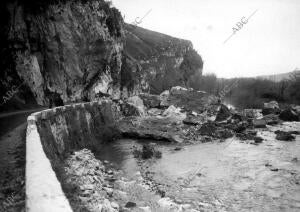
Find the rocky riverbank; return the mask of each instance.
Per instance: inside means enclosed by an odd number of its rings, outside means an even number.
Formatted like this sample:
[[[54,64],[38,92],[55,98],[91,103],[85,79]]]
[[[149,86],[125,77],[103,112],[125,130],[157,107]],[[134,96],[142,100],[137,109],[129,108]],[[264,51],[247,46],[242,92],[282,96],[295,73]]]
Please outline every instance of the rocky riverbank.
[[[69,200],[74,211],[105,211],[109,212],[120,211],[192,211],[189,205],[180,205],[173,202],[168,198],[164,198],[164,195],[160,195],[153,193],[154,189],[150,186],[150,182],[142,177],[140,172],[136,173],[135,180],[126,179],[123,175],[122,170],[117,170],[112,167],[108,161],[101,161],[95,158],[93,154],[90,150],[84,149],[75,152],[68,157],[65,162],[63,174],[61,175],[63,188]]]
[[[180,87],[174,87],[169,91],[163,92],[160,96],[145,94],[141,95],[141,98],[137,96],[129,98],[125,104],[131,105],[131,112],[127,111],[124,118],[120,120],[118,126],[121,133],[124,137],[160,140],[179,143],[195,143],[211,141],[218,138],[221,141],[235,136],[242,140],[252,140],[257,144],[262,142],[262,138],[258,137],[256,129],[265,128],[269,125],[274,125],[282,123],[284,121],[295,121],[299,120],[300,114],[299,106],[292,106],[280,109],[277,102],[266,103],[262,109],[229,110],[225,105],[221,104],[215,96],[209,95],[204,92],[197,91]],[[293,137],[288,135],[298,132],[287,132],[285,133],[278,133],[277,140],[292,140]]]
[[[123,171],[114,167],[110,161],[96,159],[93,153],[86,149],[74,152],[65,160],[64,170],[61,176],[62,184],[74,211],[174,211],[199,211],[204,208],[209,209],[223,209],[228,207],[224,204],[216,205],[198,203],[194,196],[187,197],[190,190],[195,196],[197,192],[194,184],[196,179],[201,178],[204,174],[200,168],[186,176],[175,179],[168,178],[168,176],[157,178],[160,171],[155,168],[161,164],[172,154],[185,155],[185,151],[195,145],[201,145],[200,143],[212,142],[212,144],[221,144],[230,145],[234,143],[244,145],[249,145],[254,147],[258,145],[269,146],[271,142],[294,141],[299,133],[295,127],[289,130],[284,124],[286,120],[293,121],[299,116],[298,107],[292,106],[288,108],[280,109],[277,103],[272,102],[264,105],[261,110],[253,109],[248,109],[240,111],[230,110],[215,97],[202,92],[187,89],[176,87],[159,95],[143,94],[129,98],[125,101],[115,101],[123,115],[117,123],[117,129],[123,137],[140,139],[161,140],[167,141],[172,144],[165,153],[158,151],[155,144],[145,145],[140,150],[133,146],[131,152],[138,164],[138,170],[134,175],[133,179],[126,178]],[[273,172],[280,170],[266,162],[264,167],[268,168]]]

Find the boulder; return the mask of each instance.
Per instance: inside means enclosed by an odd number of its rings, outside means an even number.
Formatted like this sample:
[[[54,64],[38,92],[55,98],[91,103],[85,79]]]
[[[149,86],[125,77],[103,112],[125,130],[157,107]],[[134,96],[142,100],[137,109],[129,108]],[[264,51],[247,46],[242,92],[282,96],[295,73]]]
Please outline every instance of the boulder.
[[[167,101],[166,100],[167,105],[173,105],[176,107],[184,108],[187,112],[193,111],[199,114],[204,112],[205,111],[206,111],[209,105],[208,100],[208,96],[209,95],[204,92],[199,92],[195,90],[191,89],[187,89],[180,87],[172,87],[170,91]]]
[[[121,105],[121,107],[122,111],[125,116],[144,116],[146,114],[144,106],[142,99],[141,100],[138,96],[134,96],[129,98],[128,98],[126,102]]]
[[[280,113],[280,109],[278,103],[279,102],[273,101],[272,101],[268,103],[264,103],[264,106],[262,112],[265,117],[265,115],[274,114],[278,114]]]
[[[142,99],[138,96],[131,96],[133,97],[129,97],[126,101],[126,102],[134,105],[138,107],[144,108],[144,104]]]
[[[186,117],[186,113],[182,113],[180,108],[178,108],[173,105],[169,106],[163,113],[163,115],[167,117],[171,117],[175,118],[179,120],[184,120]]]
[[[294,106],[292,106],[292,108],[299,116],[300,114],[300,106],[298,105]]]
[[[264,108],[262,109],[262,113],[265,117],[265,115],[274,114],[279,114],[280,113],[280,109],[276,108]]]
[[[133,202],[127,202],[125,206],[127,208],[132,208],[136,207],[137,204]]]
[[[157,116],[162,114],[162,110],[157,108],[152,108],[148,110],[148,114],[153,116]]]
[[[231,114],[230,110],[224,105],[222,103],[218,111],[215,121],[218,121],[216,122],[227,120],[231,115]]]
[[[267,122],[263,119],[254,119],[253,122],[253,126],[256,128],[266,128]]]
[[[287,132],[278,130],[276,132],[275,130],[276,138],[277,140],[286,141],[291,141],[295,140],[295,136],[293,136],[291,132]]]
[[[259,109],[244,109],[243,114],[246,118],[257,119],[258,119],[262,118],[262,111]]]
[[[275,109],[279,109],[279,105],[277,101],[272,101],[268,103],[264,103],[264,108]]]
[[[262,143],[263,140],[264,139],[258,136],[256,136],[252,139],[256,142],[254,143]]]
[[[144,106],[146,106],[148,108],[158,108],[160,105],[160,96],[156,95],[155,95],[144,93],[140,94],[139,97],[143,100]]]
[[[170,94],[175,95],[173,94],[177,95],[175,94],[181,94],[186,91],[188,91],[188,89],[180,86],[174,86],[176,87],[172,87],[170,90]]]
[[[280,121],[278,115],[273,114],[269,114],[267,115],[266,115],[262,118],[266,121],[267,125],[275,125],[279,123]]]
[[[130,117],[125,117],[121,119],[118,123],[118,130],[123,137],[134,138],[144,139],[159,140],[163,140],[173,142],[177,142],[182,143],[185,139],[185,134],[181,127],[177,124],[179,121],[176,116],[174,118],[159,116],[150,116],[140,117],[132,116]]]
[[[299,121],[299,117],[297,113],[297,111],[296,113],[293,109],[289,108],[284,110],[279,114],[279,118],[284,121]]]

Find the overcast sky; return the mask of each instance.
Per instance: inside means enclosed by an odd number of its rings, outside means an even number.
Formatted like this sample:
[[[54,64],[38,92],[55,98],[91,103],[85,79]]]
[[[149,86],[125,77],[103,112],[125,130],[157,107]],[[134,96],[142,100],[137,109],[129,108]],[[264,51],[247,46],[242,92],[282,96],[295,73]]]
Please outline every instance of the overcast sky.
[[[125,17],[125,22],[130,23],[134,21],[137,17],[143,17],[150,9],[151,11],[143,20],[140,26],[149,29],[167,34],[175,37],[187,39],[192,41],[194,47],[202,57],[204,61],[204,73],[216,73],[218,77],[222,77],[253,76],[288,72],[300,67],[300,0],[113,0],[113,5],[117,7]],[[257,11],[239,31],[237,31],[224,45],[224,41],[233,33],[233,28],[238,21],[243,17],[248,17],[257,10]]]

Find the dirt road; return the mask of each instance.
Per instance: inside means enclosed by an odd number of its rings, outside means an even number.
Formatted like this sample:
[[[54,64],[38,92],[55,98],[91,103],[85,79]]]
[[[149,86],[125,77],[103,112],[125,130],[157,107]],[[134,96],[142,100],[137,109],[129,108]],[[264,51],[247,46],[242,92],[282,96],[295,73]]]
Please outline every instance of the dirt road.
[[[25,153],[26,151],[25,146],[26,129],[27,123],[26,125],[27,116],[38,110],[34,109],[32,110],[27,110],[2,114],[0,114],[0,182],[0,211],[25,211]]]

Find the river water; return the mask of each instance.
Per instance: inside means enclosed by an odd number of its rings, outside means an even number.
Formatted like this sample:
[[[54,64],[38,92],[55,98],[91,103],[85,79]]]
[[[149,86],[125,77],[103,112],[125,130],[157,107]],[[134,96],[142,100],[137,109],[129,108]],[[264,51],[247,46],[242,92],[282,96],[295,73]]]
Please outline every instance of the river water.
[[[152,172],[151,179],[153,182],[164,186],[166,195],[178,203],[183,204],[187,203],[192,205],[196,209],[204,211],[300,211],[300,136],[297,136],[295,141],[290,142],[280,141],[276,140],[273,132],[278,129],[285,130],[300,130],[300,123],[293,122],[274,127],[270,127],[266,130],[260,130],[258,134],[264,138],[263,144],[255,145],[248,142],[243,142],[234,138],[228,139],[223,143],[215,142],[185,146],[179,151],[174,150],[174,145],[160,143],[156,146],[162,153],[162,158],[154,160],[146,161],[142,166],[144,167],[139,166],[132,154],[132,146],[140,146],[144,141],[139,141],[127,139],[122,139],[102,147],[96,152],[96,157],[102,160],[108,160],[117,168],[122,169],[128,178],[134,178],[136,172]]]

